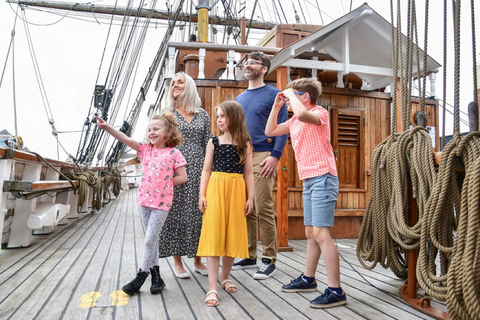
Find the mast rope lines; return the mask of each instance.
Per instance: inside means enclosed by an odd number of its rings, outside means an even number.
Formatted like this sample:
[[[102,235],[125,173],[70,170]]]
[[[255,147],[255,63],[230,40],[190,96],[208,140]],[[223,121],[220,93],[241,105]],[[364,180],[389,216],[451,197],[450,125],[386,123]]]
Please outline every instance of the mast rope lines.
[[[480,279],[480,266],[478,262],[480,258],[480,206],[479,186],[480,166],[480,133],[478,129],[478,103],[475,91],[473,102],[469,103],[470,133],[465,136],[460,134],[459,115],[459,101],[458,94],[460,86],[460,1],[453,1],[453,15],[455,55],[454,118],[454,137],[445,147],[442,153],[438,177],[438,182],[427,205],[426,222],[422,229],[422,233],[418,265],[416,272],[420,286],[430,295],[442,301],[446,301],[447,307],[452,319],[477,319],[480,312],[480,298],[478,294]],[[476,64],[475,31],[472,35],[473,76],[476,89]],[[474,4],[472,0],[471,7],[472,23],[474,23]],[[440,254],[440,267],[437,272],[436,256]],[[445,0],[444,7],[444,16],[447,16],[447,1]]]
[[[416,34],[415,7],[411,0],[408,7],[408,14],[412,21],[408,29],[406,63],[403,62],[402,53],[401,15],[399,2],[397,10],[397,29],[394,28],[393,5],[391,0],[392,28],[392,55],[394,74],[392,96],[392,134],[375,148],[371,161],[372,177],[372,192],[363,221],[357,243],[357,256],[361,264],[368,269],[373,269],[378,262],[385,268],[390,268],[399,278],[407,278],[408,250],[419,247],[421,225],[424,209],[435,181],[435,174],[431,140],[425,127],[426,123],[426,116],[419,117],[417,123],[423,122],[418,126],[414,127],[410,125],[410,116],[412,108],[411,93],[411,84],[413,64],[413,54],[417,51],[417,70],[421,70],[418,55],[419,47],[414,45],[413,38],[417,39]],[[411,183],[410,189],[418,205],[419,217],[418,222],[410,226],[408,217],[409,207],[409,179]],[[398,76],[399,70],[403,70],[401,81],[401,100],[402,132],[397,134],[397,91],[396,80]],[[420,99],[420,111],[424,113],[425,100]],[[419,72],[419,80],[427,78],[425,72]],[[366,261],[373,262],[369,266]],[[425,49],[423,55],[428,55]]]
[[[61,143],[58,136],[58,132],[55,126],[55,122],[46,91],[34,47],[29,28],[29,25],[24,8],[19,5],[22,16],[20,17],[24,24],[27,42],[37,82],[43,105],[48,122],[52,129],[52,134],[55,138],[57,143],[57,158],[59,158],[59,148],[61,147],[67,156],[73,159],[72,155],[68,153],[64,146]],[[10,52],[11,49],[12,53],[13,86],[14,121],[15,131],[15,136],[18,136],[17,127],[17,110],[15,90],[15,74],[14,51],[14,39],[16,32],[16,20],[19,16],[17,10],[13,29],[11,33],[11,39],[4,67],[0,81],[0,88],[3,81],[3,78]]]
[[[145,21],[138,36],[137,37],[138,30],[137,26],[140,21],[139,14],[143,5],[142,1],[136,10],[137,14],[132,22],[130,22],[130,16],[125,14],[119,34],[112,59],[107,74],[104,85],[97,85],[92,100],[87,119],[84,124],[84,128],[77,154],[77,159],[80,163],[91,164],[99,146],[103,142],[102,150],[99,154],[99,161],[103,156],[103,150],[109,138],[103,131],[95,126],[96,120],[95,116],[100,116],[107,121],[109,112],[111,108],[111,116],[109,122],[114,123],[117,117],[122,102],[128,86],[131,80],[135,66],[138,66],[139,56],[143,47],[148,26],[149,18]],[[130,1],[128,5],[129,10],[134,1]],[[113,14],[110,26],[111,29],[113,21]],[[150,5],[155,6],[156,0]],[[90,138],[90,129],[93,131]],[[112,101],[115,101],[111,107]]]
[[[395,158],[389,154],[384,155],[384,150],[396,149],[402,140],[403,132],[399,135],[392,135],[379,145],[372,156],[372,196],[368,205],[357,246],[357,255],[362,265],[371,269],[379,262],[385,267],[389,267],[397,274],[404,277],[408,270],[395,268],[399,266],[413,268],[415,277],[411,278],[408,271],[408,281],[416,281],[427,294],[441,301],[445,301],[451,318],[456,319],[478,319],[480,308],[478,291],[480,280],[479,248],[480,240],[480,194],[479,190],[480,162],[480,132],[478,132],[478,105],[475,101],[469,105],[471,133],[464,137],[460,133],[459,101],[460,71],[460,1],[452,0],[454,19],[455,67],[454,139],[443,148],[437,179],[432,179],[431,168],[420,175],[410,167],[410,176],[412,192],[418,212],[413,207],[408,210],[408,204],[404,198],[398,198],[408,187],[396,182],[404,180],[404,174],[398,175],[400,168],[394,176],[388,171]],[[403,83],[402,88],[402,125],[408,124],[406,117],[411,114],[403,108],[410,100],[404,94],[408,84]],[[405,212],[412,210],[419,222],[409,221],[411,226],[405,229],[404,222],[413,217],[399,215],[400,211]],[[432,149],[427,147],[424,151],[426,158],[422,161],[430,166],[433,159]],[[415,153],[404,153],[397,151],[396,156],[400,158],[407,157],[412,164]],[[418,304],[419,308],[434,309],[424,305],[427,299],[423,298]],[[429,180],[428,189],[418,183],[425,179]],[[409,14],[414,13],[414,2],[409,2]],[[412,53],[410,47],[407,51],[407,67]],[[396,213],[392,208],[392,203],[399,204]],[[392,194],[386,199],[382,198],[382,194]],[[409,26],[409,39],[414,27]],[[364,261],[374,261],[369,267]],[[415,263],[407,263],[412,256]],[[428,15],[428,0],[425,7]],[[473,45],[473,55],[477,54]],[[395,128],[396,119],[391,124]],[[472,0],[472,19],[474,10]],[[477,71],[474,67],[474,79]],[[447,4],[445,0],[445,17]],[[395,113],[395,96],[393,102]],[[393,258],[391,252],[397,253]],[[437,315],[446,314],[441,311]],[[398,6],[397,19],[400,11]],[[405,256],[405,249],[409,254]]]
[[[130,136],[136,124],[142,107],[145,100],[145,96],[152,82],[155,73],[162,60],[165,59],[167,45],[170,38],[176,25],[185,1],[186,0],[179,0],[178,6],[173,16],[169,21],[169,26],[165,34],[163,39],[145,79],[142,85],[132,108],[131,109],[128,120],[124,122],[122,129],[130,130],[124,133]],[[106,164],[117,164],[119,161],[125,149],[125,144],[117,141],[115,145],[112,145],[106,158]],[[161,93],[159,90],[159,96]]]

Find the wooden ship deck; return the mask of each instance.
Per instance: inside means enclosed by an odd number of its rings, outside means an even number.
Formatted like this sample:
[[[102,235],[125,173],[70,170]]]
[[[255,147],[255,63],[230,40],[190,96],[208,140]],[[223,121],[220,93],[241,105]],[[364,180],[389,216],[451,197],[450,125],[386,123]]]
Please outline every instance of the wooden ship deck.
[[[144,233],[136,200],[137,188],[129,188],[96,212],[83,214],[77,219],[70,219],[67,225],[55,227],[51,234],[32,236],[32,243],[28,248],[2,249],[0,253],[0,319],[352,319],[432,319],[404,302],[398,292],[404,281],[398,278],[390,271],[378,266],[372,270],[364,269],[356,259],[356,239],[336,239],[340,257],[343,287],[349,299],[346,306],[322,310],[309,308],[309,301],[318,296],[319,292],[299,293],[283,293],[280,286],[303,272],[307,245],[306,240],[290,240],[289,245],[293,247],[293,252],[278,252],[277,270],[275,276],[263,281],[253,280],[252,275],[255,269],[232,271],[231,277],[240,290],[234,294],[228,294],[219,287],[220,306],[214,308],[205,306],[204,301],[209,279],[193,271],[193,259],[183,259],[191,279],[177,279],[173,274],[173,258],[160,259],[161,274],[167,286],[158,296],[149,293],[150,279],[146,282],[140,293],[125,299],[125,295],[121,294],[121,287],[132,279],[142,256]],[[326,276],[323,260],[320,260],[316,275],[319,291],[326,287]],[[443,305],[432,301],[435,307],[445,309]]]

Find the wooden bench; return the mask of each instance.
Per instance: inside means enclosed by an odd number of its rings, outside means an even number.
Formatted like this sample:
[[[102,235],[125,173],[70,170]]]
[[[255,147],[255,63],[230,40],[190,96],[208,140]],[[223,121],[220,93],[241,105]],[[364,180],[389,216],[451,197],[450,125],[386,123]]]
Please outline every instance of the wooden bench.
[[[47,165],[41,157],[28,152],[0,147],[0,188],[1,193],[0,204],[0,228],[2,232],[2,245],[6,243],[8,248],[25,247],[30,246],[32,234],[43,234],[50,233],[56,225],[66,224],[68,219],[79,217],[77,210],[78,194],[73,191],[79,186],[79,181],[60,180],[60,173],[73,172],[76,164],[49,159],[45,159],[51,166]],[[81,212],[88,212],[87,204],[93,199],[93,193],[90,189]]]

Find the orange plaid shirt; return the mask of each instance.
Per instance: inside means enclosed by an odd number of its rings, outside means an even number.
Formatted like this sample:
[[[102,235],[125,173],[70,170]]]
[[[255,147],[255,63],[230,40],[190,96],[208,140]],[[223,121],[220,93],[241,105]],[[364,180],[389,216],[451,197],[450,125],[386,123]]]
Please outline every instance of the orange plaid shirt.
[[[335,159],[332,146],[330,142],[330,128],[328,111],[322,107],[317,105],[308,111],[318,115],[320,122],[316,125],[311,124],[300,121],[294,116],[287,121],[285,123],[289,129],[293,148],[295,152],[295,158],[297,162],[298,175],[301,180],[320,176],[328,173],[338,177]]]

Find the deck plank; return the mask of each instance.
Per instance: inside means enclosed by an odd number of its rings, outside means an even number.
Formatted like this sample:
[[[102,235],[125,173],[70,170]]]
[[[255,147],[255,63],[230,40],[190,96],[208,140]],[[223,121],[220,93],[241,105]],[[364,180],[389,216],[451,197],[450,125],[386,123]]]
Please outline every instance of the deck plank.
[[[216,308],[206,307],[204,301],[208,286],[208,278],[193,271],[193,259],[184,258],[185,267],[191,274],[191,279],[177,279],[173,271],[173,257],[160,259],[160,272],[167,286],[160,294],[151,295],[149,291],[151,281],[149,277],[139,293],[126,299],[124,305],[115,299],[121,287],[134,278],[141,262],[143,251],[144,232],[136,199],[136,188],[121,193],[118,199],[114,199],[97,213],[81,215],[79,219],[69,220],[67,226],[57,226],[50,235],[33,235],[31,247],[14,249],[1,249],[0,257],[0,319],[216,319],[432,319],[404,303],[399,294],[399,290],[404,281],[395,277],[391,271],[378,266],[372,270],[365,269],[357,259],[355,249],[356,239],[338,239],[337,244],[340,256],[342,285],[347,293],[348,302],[347,306],[322,310],[310,308],[309,303],[325,289],[327,280],[323,259],[319,261],[316,276],[318,284],[318,292],[298,293],[283,293],[280,288],[305,270],[306,240],[290,240],[288,244],[295,249],[291,252],[278,252],[277,273],[267,280],[259,281],[251,279],[255,269],[232,271],[231,278],[239,290],[231,295],[218,286],[220,305]],[[92,296],[94,303],[82,305],[82,301],[92,301]],[[261,244],[257,255],[261,256]]]

